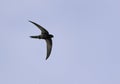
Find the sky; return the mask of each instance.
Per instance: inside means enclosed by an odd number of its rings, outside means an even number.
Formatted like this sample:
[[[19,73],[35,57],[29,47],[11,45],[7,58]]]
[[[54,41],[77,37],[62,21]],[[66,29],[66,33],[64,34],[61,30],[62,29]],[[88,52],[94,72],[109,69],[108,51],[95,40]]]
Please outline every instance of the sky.
[[[120,25],[120,0],[1,0],[0,3],[0,84],[120,84]],[[27,21],[29,20],[34,21],[42,26],[48,30],[50,34],[54,34],[53,42],[53,46],[51,54],[47,61],[45,60],[46,56],[46,44],[44,40],[32,39],[28,36],[35,35],[39,35],[41,32],[37,27]]]

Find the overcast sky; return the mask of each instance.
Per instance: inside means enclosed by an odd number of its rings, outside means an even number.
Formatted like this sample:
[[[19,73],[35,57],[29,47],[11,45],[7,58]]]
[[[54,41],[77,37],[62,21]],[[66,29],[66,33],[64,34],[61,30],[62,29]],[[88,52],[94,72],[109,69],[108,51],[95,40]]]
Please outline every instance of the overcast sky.
[[[0,3],[0,84],[120,84],[120,0],[1,0]],[[40,40],[32,39],[28,36],[35,35],[39,35],[41,32],[37,27],[27,21],[31,20],[41,25],[47,29],[50,33],[54,35],[53,42],[53,48],[50,56],[47,61],[45,60],[46,56],[46,44],[44,40]]]

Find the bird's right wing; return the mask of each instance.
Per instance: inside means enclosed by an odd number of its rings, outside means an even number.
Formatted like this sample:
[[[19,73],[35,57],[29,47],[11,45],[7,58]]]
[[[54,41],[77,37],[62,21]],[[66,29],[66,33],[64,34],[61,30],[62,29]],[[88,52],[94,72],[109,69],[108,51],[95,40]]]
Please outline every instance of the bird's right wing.
[[[46,60],[47,60],[51,53],[52,47],[52,39],[45,39],[47,44],[47,53]]]
[[[38,24],[32,21],[28,21],[30,22],[39,28],[42,32],[40,33],[45,34],[49,34],[49,32],[44,28]]]

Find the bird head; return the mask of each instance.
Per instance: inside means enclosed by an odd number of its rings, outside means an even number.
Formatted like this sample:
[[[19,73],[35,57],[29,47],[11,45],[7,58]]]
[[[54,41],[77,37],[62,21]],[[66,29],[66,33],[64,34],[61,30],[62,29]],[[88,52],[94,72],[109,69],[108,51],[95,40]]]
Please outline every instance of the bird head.
[[[51,34],[49,34],[51,38],[55,37]]]

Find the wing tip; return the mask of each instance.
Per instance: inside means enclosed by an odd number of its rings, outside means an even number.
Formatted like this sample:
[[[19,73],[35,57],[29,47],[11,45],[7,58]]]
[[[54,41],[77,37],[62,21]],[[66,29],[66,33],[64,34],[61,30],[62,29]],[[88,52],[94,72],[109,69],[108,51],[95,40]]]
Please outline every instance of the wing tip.
[[[29,20],[27,21],[33,23],[33,21]]]
[[[48,58],[49,57],[46,57],[46,61]]]
[[[48,59],[50,55],[47,55],[46,57],[46,61]]]

